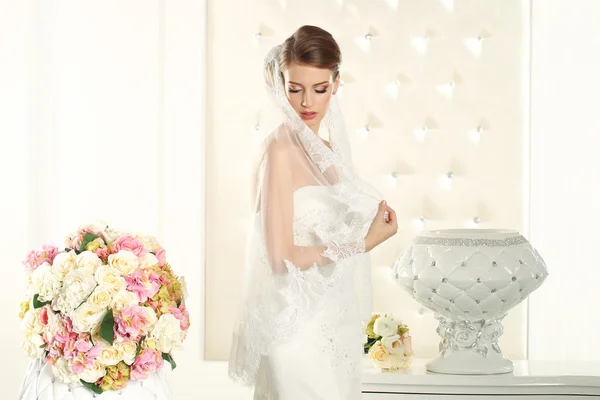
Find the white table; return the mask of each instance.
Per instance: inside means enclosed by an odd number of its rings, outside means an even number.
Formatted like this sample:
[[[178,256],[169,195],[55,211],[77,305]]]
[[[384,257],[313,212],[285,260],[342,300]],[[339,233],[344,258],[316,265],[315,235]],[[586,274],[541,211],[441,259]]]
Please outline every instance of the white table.
[[[404,372],[382,372],[372,367],[366,358],[362,381],[363,399],[368,400],[432,399],[447,400],[461,399],[476,400],[531,400],[554,399],[566,400],[575,399],[584,400],[600,399],[600,361],[588,362],[515,361],[515,370],[512,374],[480,376],[450,375],[435,374],[426,371],[425,364],[430,360],[415,359],[411,370]]]

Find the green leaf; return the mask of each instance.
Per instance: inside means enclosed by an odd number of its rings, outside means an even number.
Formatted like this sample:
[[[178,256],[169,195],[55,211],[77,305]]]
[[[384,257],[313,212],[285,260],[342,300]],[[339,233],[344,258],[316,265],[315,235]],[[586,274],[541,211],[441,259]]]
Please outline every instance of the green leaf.
[[[90,383],[82,380],[80,380],[83,386],[84,386],[90,390],[91,391],[97,394],[101,394],[103,393],[101,388],[94,383]]]
[[[162,358],[166,361],[170,363],[172,369],[173,371],[176,367],[176,364],[174,360],[170,354],[166,353],[162,353]]]
[[[37,309],[42,307],[46,305],[51,303],[51,301],[49,301],[43,302],[38,299],[39,298],[39,294],[35,294],[33,297],[33,305],[34,309]]]
[[[111,346],[114,341],[114,318],[112,309],[109,309],[103,318],[100,328],[99,332],[99,336],[103,339],[107,341]]]
[[[82,241],[81,245],[79,249],[79,252],[81,252],[85,251],[87,244],[99,237],[100,236],[87,232],[89,233],[86,233]]]

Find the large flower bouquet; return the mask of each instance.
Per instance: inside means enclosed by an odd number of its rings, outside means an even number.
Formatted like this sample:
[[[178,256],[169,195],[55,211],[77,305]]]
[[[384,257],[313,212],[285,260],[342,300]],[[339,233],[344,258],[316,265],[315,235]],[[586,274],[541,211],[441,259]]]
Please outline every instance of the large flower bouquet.
[[[165,251],[153,237],[116,231],[105,225],[87,225],[68,237],[64,249],[49,245],[30,251],[24,263],[28,275],[27,300],[21,304],[21,316],[25,332],[21,348],[31,359],[41,359],[52,365],[52,373],[59,381],[74,386],[83,385],[95,393],[126,388],[128,380],[144,380],[152,373],[162,368],[165,360],[175,368],[172,352],[181,346],[190,325],[188,312],[184,304],[185,290],[183,280],[175,275],[166,260]]]
[[[413,354],[412,345],[412,340],[409,334],[409,328],[404,324],[398,321],[390,314],[373,314],[371,319],[366,328],[367,341],[364,345],[364,350],[369,356],[372,363],[377,369],[390,370],[406,369],[410,367]]]

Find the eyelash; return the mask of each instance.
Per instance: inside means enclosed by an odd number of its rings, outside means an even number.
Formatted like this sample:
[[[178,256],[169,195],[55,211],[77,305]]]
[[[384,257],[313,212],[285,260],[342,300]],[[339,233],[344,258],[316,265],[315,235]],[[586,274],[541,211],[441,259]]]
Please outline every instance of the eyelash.
[[[327,89],[323,89],[325,90],[315,90],[315,92],[321,94],[325,94],[327,91]],[[289,91],[291,93],[298,93],[303,89],[300,89],[294,90],[290,88]]]

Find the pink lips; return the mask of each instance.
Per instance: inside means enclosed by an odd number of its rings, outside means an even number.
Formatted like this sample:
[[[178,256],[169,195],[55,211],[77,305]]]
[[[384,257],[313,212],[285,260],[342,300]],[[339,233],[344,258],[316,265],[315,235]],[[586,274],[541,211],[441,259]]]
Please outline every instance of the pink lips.
[[[314,119],[317,115],[317,113],[315,112],[302,112],[300,115],[303,120],[310,120]]]

